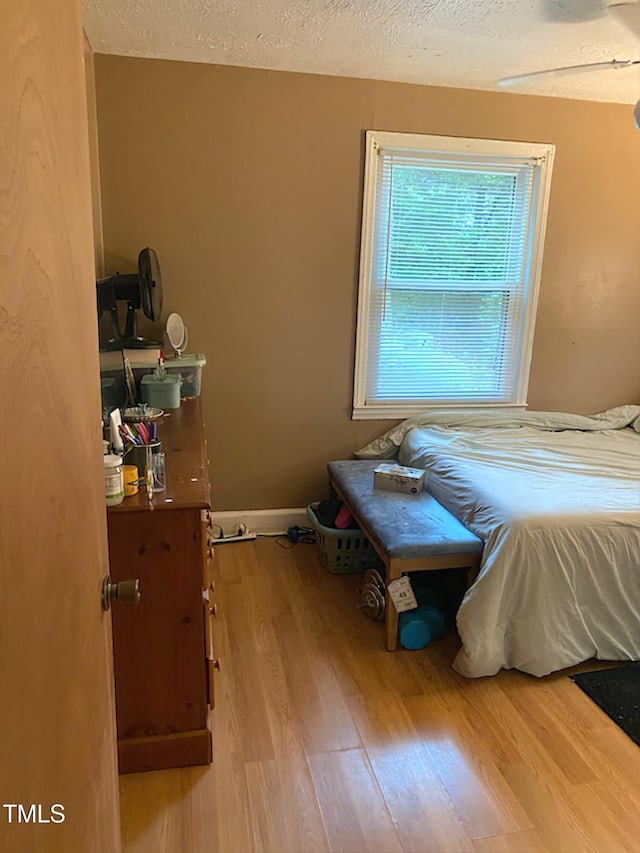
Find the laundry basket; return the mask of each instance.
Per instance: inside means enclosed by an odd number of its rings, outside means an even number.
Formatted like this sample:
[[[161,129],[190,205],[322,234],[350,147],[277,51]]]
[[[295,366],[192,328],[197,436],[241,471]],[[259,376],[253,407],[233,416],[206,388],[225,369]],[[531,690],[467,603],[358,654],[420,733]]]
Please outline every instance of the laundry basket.
[[[360,573],[369,568],[380,568],[383,564],[362,530],[358,528],[340,529],[326,527],[320,522],[316,514],[318,502],[310,504],[307,508],[307,516],[316,533],[316,543],[321,561],[327,570],[337,574]]]

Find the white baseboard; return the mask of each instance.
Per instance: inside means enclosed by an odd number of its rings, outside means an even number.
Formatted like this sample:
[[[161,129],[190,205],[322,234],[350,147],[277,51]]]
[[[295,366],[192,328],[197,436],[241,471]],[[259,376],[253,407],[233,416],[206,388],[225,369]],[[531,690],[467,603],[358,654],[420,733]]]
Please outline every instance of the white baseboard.
[[[300,508],[292,508],[265,510],[212,511],[211,516],[214,524],[220,525],[225,536],[232,535],[240,523],[245,524],[247,528],[257,534],[275,534],[280,533],[285,534],[288,528],[295,525],[303,527],[310,526],[305,507]]]

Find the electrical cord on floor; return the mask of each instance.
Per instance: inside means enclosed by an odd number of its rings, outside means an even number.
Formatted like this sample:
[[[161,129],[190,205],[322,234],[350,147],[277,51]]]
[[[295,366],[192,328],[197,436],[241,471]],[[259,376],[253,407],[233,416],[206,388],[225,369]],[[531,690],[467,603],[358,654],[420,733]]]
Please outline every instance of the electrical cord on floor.
[[[224,533],[222,528],[220,524],[215,523],[211,523],[211,528],[212,532],[216,527],[218,532],[215,534],[211,533],[211,538],[214,540],[224,538]]]
[[[288,528],[285,536],[280,536],[276,538],[276,544],[285,549],[292,549],[297,543],[310,544],[315,544],[316,540],[316,534],[314,528],[302,527],[295,525]]]
[[[217,523],[212,523],[211,528],[212,532],[211,537],[214,543],[226,539],[234,539],[240,537],[247,536],[247,534],[253,535],[248,530],[247,526],[242,522],[237,525],[237,529],[231,532],[225,533],[221,525]]]

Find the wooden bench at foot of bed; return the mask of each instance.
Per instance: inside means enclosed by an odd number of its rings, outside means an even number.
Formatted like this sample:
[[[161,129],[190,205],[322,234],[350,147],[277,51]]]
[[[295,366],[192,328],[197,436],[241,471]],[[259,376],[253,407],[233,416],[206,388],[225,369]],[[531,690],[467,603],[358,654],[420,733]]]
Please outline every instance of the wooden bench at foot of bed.
[[[483,543],[428,492],[414,495],[373,488],[374,469],[385,460],[348,460],[328,462],[330,486],[336,496],[346,504],[385,565],[387,583],[408,572],[463,568],[468,569],[468,583],[473,582],[480,566]],[[385,620],[386,648],[391,651],[397,649],[398,614],[387,591],[386,597]]]

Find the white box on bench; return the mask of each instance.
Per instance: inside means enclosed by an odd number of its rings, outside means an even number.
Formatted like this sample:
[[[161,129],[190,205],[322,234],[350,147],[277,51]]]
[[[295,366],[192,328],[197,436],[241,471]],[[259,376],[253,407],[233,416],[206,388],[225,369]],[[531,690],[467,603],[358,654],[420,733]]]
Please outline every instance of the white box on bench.
[[[411,494],[417,494],[423,491],[428,473],[424,470],[391,463],[383,463],[374,468],[374,488]]]

